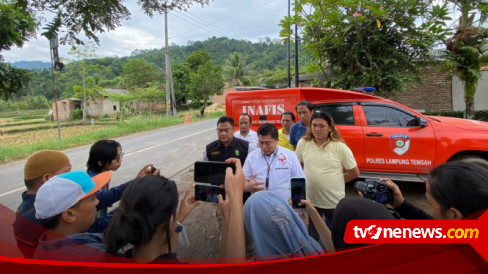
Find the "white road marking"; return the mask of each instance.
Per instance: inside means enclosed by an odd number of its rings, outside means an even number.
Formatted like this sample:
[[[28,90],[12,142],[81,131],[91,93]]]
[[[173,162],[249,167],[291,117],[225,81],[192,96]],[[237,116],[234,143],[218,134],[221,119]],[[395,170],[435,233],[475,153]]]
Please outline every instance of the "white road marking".
[[[175,142],[186,138],[213,130],[215,129],[209,129],[199,132],[195,133],[185,136],[169,141],[162,143],[149,147],[133,152],[125,154],[124,157],[130,156],[134,154],[135,154],[149,150],[153,149],[157,147]]]
[[[19,191],[26,190],[26,187],[24,186],[19,188],[18,188],[2,194],[1,193],[0,198],[7,195],[14,193]]]
[[[211,128],[213,129],[210,129],[195,133],[185,136],[163,143],[160,143],[156,145],[133,152],[125,154],[124,156],[126,157],[134,154],[146,151],[151,149],[177,141],[203,133],[207,132],[215,129]],[[18,188],[2,194],[0,194],[0,198],[13,193],[25,190],[27,188],[24,186],[19,188]]]

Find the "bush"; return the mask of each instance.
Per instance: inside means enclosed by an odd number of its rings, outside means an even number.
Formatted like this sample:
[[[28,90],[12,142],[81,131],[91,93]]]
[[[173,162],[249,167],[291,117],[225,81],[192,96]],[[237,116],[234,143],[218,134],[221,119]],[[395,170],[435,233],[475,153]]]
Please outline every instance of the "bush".
[[[27,105],[29,109],[44,109],[49,107],[50,105],[48,101],[45,96],[32,96],[28,95],[23,98]]]
[[[102,115],[104,116],[99,117],[98,121],[108,121],[113,119],[107,114]]]
[[[28,106],[26,102],[22,101],[18,101],[13,104],[14,109],[17,110],[24,110],[28,109]]]
[[[478,111],[475,111],[475,119],[477,120],[488,121],[488,110],[482,110]]]
[[[449,117],[464,118],[464,112],[462,111],[436,111],[432,112],[425,112],[424,115],[444,116]],[[488,110],[478,110],[480,111],[475,111],[475,120],[488,121]]]
[[[80,109],[75,109],[72,114],[72,120],[79,120],[83,118],[83,111]]]

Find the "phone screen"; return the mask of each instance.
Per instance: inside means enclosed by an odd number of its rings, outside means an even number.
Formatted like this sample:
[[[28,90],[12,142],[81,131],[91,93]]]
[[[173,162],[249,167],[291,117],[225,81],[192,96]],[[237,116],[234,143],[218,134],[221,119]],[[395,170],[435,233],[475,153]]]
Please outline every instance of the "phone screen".
[[[196,161],[194,168],[194,182],[209,183],[215,185],[220,185],[225,183],[225,176],[227,167],[231,167],[235,174],[235,166],[233,163],[229,163],[212,161]]]
[[[225,200],[225,189],[221,189],[220,186],[211,185],[207,184],[196,184],[195,187],[195,199],[201,201],[218,203],[218,195],[221,194]]]
[[[297,204],[299,204],[301,200],[306,198],[305,179],[306,178],[291,178],[291,190],[292,208],[305,208],[305,205],[300,206]]]

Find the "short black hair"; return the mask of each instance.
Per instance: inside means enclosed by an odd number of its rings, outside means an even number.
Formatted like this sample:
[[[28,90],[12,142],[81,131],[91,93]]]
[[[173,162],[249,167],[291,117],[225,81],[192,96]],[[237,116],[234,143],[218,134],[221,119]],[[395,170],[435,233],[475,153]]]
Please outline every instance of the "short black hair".
[[[250,125],[252,125],[252,120],[251,116],[247,113],[243,113],[239,116],[247,116],[249,119]]]
[[[61,213],[56,215],[45,219],[37,219],[39,220],[39,224],[46,228],[47,229],[54,229],[59,225],[61,216],[63,212]]]
[[[488,166],[480,163],[460,161],[451,161],[440,165],[431,172],[429,177],[430,191],[433,198],[440,204],[443,211],[453,207],[460,211],[465,217],[475,213],[488,207],[488,199],[485,198],[488,196]]]
[[[297,110],[295,111],[298,111],[298,107],[302,105],[306,106],[309,110],[309,111],[313,111],[315,109],[314,105],[310,102],[306,100],[303,100],[301,101],[297,104],[295,109]]]
[[[116,159],[118,155],[118,148],[122,149],[120,143],[114,140],[99,140],[91,146],[88,160],[86,165],[87,167],[87,171],[91,171],[97,174],[103,172],[106,165]]]
[[[260,125],[257,131],[257,134],[263,136],[270,136],[274,139],[278,139],[278,131],[275,125],[274,125],[270,123],[265,123],[261,125]]]
[[[232,117],[226,116],[222,116],[218,119],[217,124],[217,126],[222,123],[229,122],[233,128],[234,127],[235,127],[234,121]]]
[[[294,123],[296,120],[294,113],[289,111],[285,111],[287,112],[284,112],[281,114],[280,121],[284,115],[289,115]]]

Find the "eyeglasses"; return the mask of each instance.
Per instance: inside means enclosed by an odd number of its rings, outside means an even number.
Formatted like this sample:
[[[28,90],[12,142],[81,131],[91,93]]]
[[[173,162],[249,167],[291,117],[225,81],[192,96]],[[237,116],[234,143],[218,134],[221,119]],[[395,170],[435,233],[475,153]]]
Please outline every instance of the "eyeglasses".
[[[115,158],[115,159],[119,161],[123,159],[124,155],[123,151],[122,153]]]

